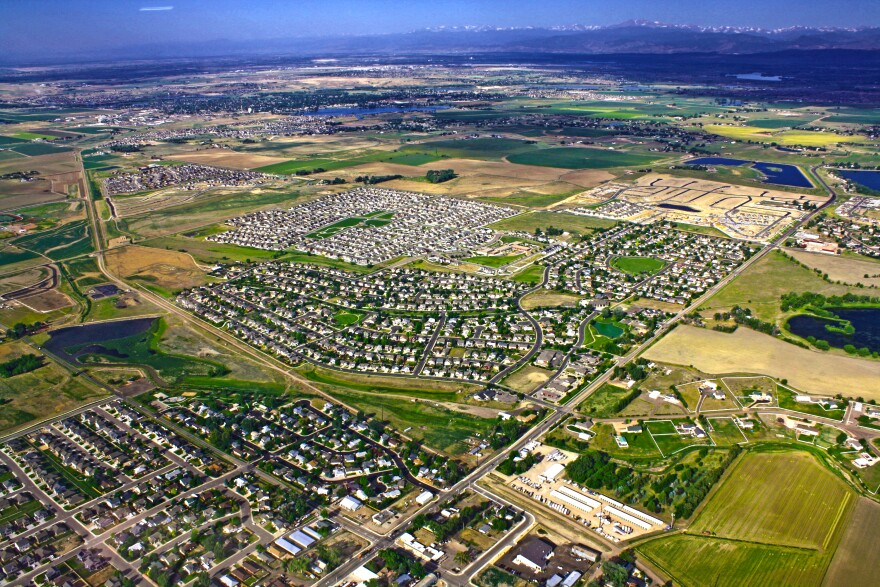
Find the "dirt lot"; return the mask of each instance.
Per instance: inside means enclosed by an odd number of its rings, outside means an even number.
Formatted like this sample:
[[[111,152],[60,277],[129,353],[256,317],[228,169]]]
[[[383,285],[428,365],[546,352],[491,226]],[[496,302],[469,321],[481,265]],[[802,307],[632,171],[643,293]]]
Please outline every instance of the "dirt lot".
[[[548,380],[554,372],[547,370],[532,366],[526,366],[506,378],[503,383],[515,390],[525,393],[529,393]]]
[[[768,375],[778,379],[786,378],[793,387],[805,392],[828,395],[842,394],[880,400],[880,361],[857,358],[804,349],[743,327],[731,334],[688,326],[679,326],[647,351],[644,356],[650,360],[681,365],[691,365],[704,372],[717,374],[736,373],[756,373]]]
[[[109,251],[106,256],[106,263],[112,273],[126,277],[138,277],[148,284],[154,284],[160,287],[173,290],[192,287],[205,283],[205,273],[189,255],[178,252],[139,246],[127,246]]]
[[[74,305],[72,300],[66,295],[57,290],[47,290],[18,300],[18,302],[40,313],[45,313]]]
[[[237,152],[225,149],[204,149],[206,150],[185,153],[173,154],[172,159],[200,164],[241,169],[252,169],[273,164],[285,162],[288,158]]]

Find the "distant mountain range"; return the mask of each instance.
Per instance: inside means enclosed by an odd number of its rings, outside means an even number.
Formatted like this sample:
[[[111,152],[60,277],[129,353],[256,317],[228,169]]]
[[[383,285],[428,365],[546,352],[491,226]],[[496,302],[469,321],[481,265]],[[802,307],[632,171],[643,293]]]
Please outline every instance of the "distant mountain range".
[[[880,50],[880,26],[850,29],[795,27],[769,30],[746,27],[703,27],[640,21],[629,21],[613,26],[570,25],[547,28],[442,27],[405,33],[353,36],[329,36],[240,41],[221,39],[205,42],[170,43],[134,46],[113,50],[112,54],[119,59],[230,56],[284,54],[303,57],[408,54],[458,55],[472,53],[587,54],[681,54],[685,53],[736,54],[770,53],[784,51],[849,50],[871,51]],[[106,59],[108,51],[92,54],[39,56],[41,60]],[[8,53],[3,62],[22,61],[23,56]]]

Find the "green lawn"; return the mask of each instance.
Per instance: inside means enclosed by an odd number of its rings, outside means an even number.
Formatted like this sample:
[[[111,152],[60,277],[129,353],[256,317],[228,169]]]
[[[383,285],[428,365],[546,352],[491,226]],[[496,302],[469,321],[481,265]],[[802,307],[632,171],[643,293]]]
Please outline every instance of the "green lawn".
[[[666,266],[666,262],[660,259],[649,257],[624,256],[622,257],[616,257],[611,261],[611,265],[615,268],[630,275],[655,274]]]
[[[463,261],[476,264],[483,265],[488,267],[497,268],[507,265],[523,257],[525,255],[499,255],[497,256],[476,256],[463,259]]]
[[[597,229],[602,229],[614,226],[616,222],[612,220],[603,219],[560,212],[540,211],[532,211],[508,218],[492,224],[488,227],[495,230],[520,231],[534,233],[536,229],[546,232],[550,227],[573,233],[584,235],[592,232]]]
[[[511,279],[521,283],[526,283],[537,284],[542,281],[545,268],[540,265],[533,264],[513,276]]]

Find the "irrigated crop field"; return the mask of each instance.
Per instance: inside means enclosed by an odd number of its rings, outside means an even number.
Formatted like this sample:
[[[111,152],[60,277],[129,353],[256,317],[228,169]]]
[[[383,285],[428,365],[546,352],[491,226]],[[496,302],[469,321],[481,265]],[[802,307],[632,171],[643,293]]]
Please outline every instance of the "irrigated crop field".
[[[834,529],[844,519],[852,498],[851,492],[841,480],[821,465],[807,452],[750,453],[738,463],[695,521],[690,530],[694,534],[707,532],[716,537],[743,541],[821,550],[828,549]]]
[[[772,548],[764,545],[744,543],[701,536],[693,536],[684,534],[650,541],[636,550],[667,575],[672,576],[676,585],[687,587],[740,587],[746,584],[750,587],[818,587],[821,583],[827,562],[826,558],[805,550],[789,548]]]
[[[677,583],[687,587],[743,585],[744,576],[749,587],[820,586],[839,539],[841,529],[850,514],[853,495],[846,485],[807,452],[750,453],[736,463],[686,534],[653,540],[639,547],[638,551]],[[847,548],[868,552],[873,549],[851,542]],[[866,539],[869,531],[864,527],[856,531],[859,538]],[[856,584],[852,583],[826,583],[830,585]]]

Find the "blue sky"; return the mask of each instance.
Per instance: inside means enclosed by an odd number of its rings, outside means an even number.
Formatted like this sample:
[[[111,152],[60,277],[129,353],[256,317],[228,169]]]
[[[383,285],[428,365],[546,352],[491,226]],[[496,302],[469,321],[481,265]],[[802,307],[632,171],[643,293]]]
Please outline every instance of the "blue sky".
[[[549,26],[563,24],[612,24],[633,18],[685,24],[778,27],[796,25],[821,26],[880,26],[880,0],[429,0],[30,0],[0,0],[0,51],[20,56],[48,53],[93,51],[133,45],[222,39],[251,40],[308,36],[402,32],[443,25]]]

